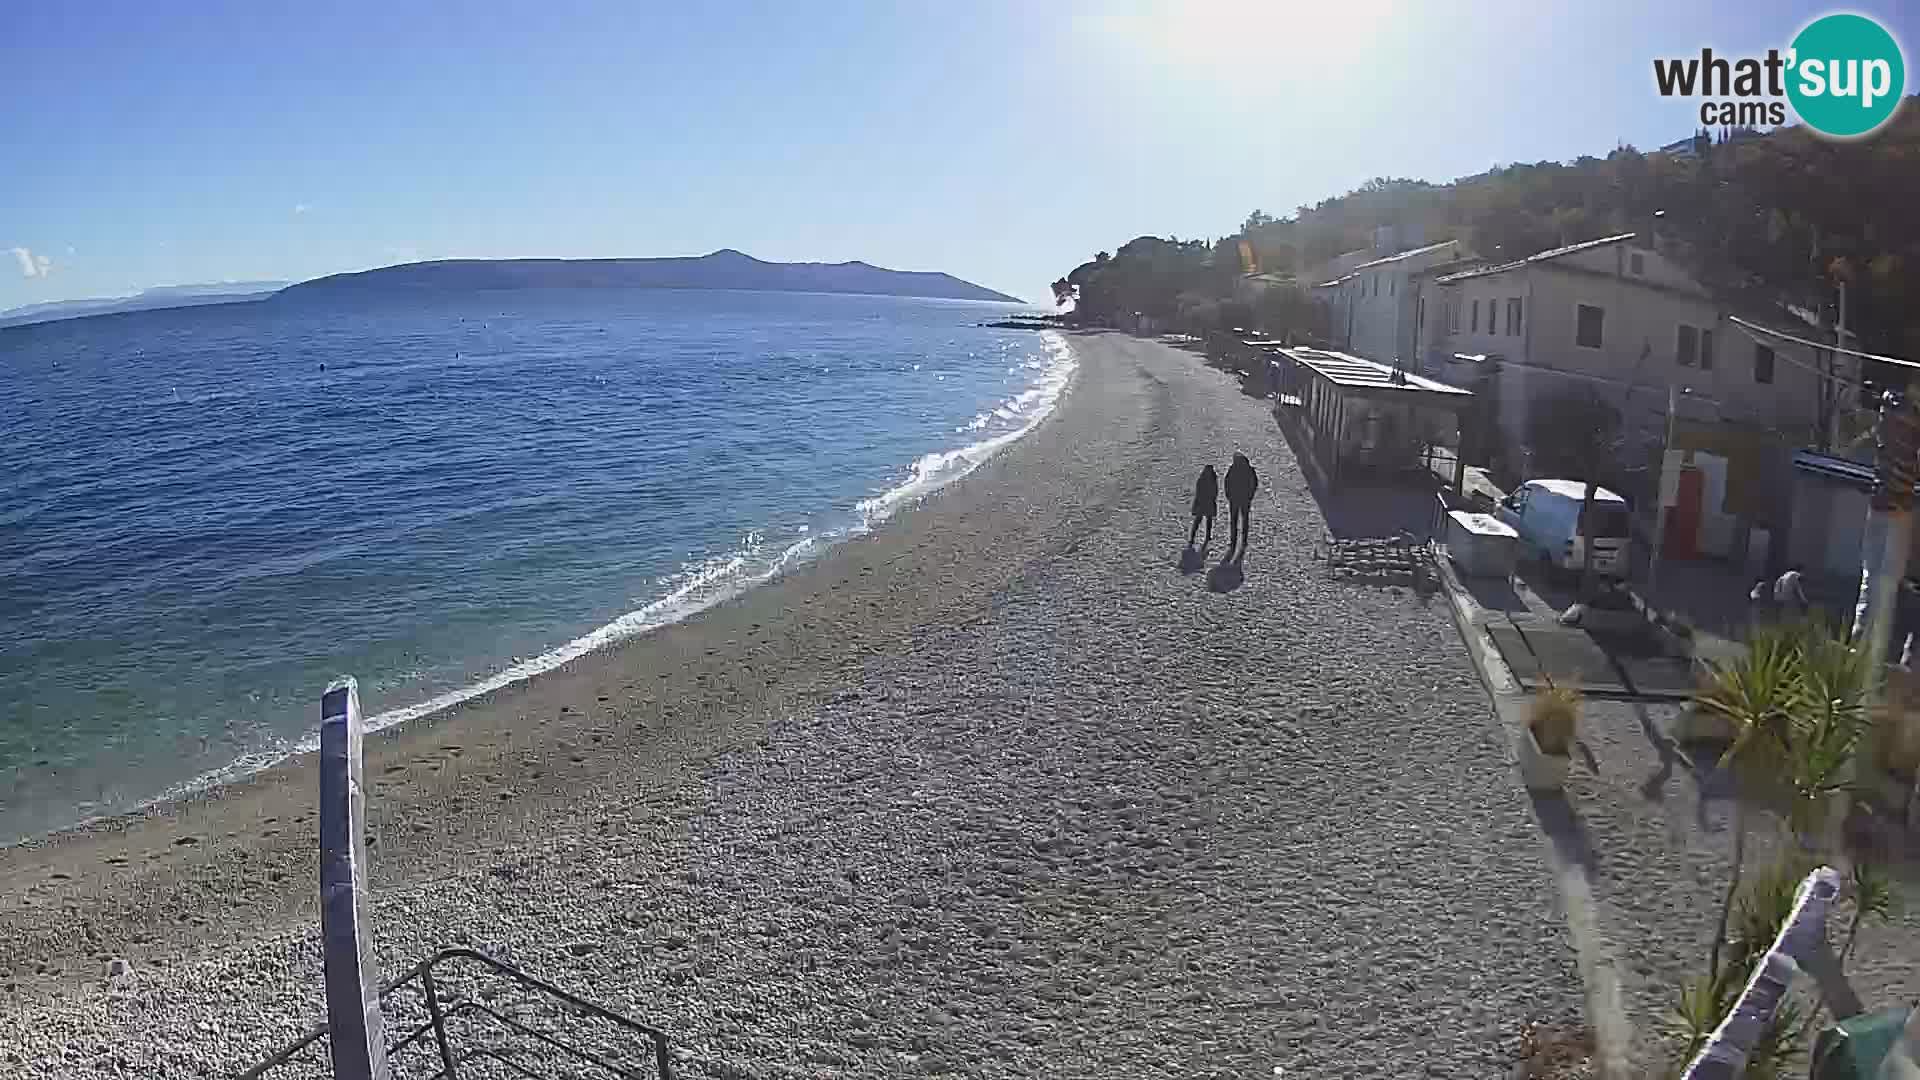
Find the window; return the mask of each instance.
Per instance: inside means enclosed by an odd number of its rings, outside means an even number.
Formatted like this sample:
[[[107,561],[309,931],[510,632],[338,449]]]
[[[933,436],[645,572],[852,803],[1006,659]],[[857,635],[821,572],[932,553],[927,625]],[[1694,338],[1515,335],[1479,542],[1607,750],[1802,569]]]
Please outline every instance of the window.
[[[1604,310],[1596,306],[1582,304],[1577,305],[1575,342],[1577,346],[1588,348],[1602,348],[1603,338]]]
[[[1470,332],[1478,333],[1479,327],[1479,321],[1480,301],[1476,299],[1472,301],[1470,323]]]
[[[1676,357],[1677,363],[1682,366],[1698,366],[1703,370],[1711,370],[1713,363],[1713,331],[1685,325],[1680,325],[1677,332]]]
[[[1459,301],[1457,297],[1449,299],[1447,309],[1448,329],[1450,333],[1458,333],[1460,324],[1459,315]]]
[[[1590,525],[1584,522],[1581,526],[1583,532],[1588,532],[1596,538],[1626,538],[1630,536],[1630,516],[1625,506],[1618,503],[1594,503]]]
[[[1633,252],[1630,256],[1630,272],[1637,276],[1644,275],[1645,271],[1643,254],[1639,252]]]
[[[1521,298],[1516,297],[1508,299],[1507,314],[1507,332],[1509,336],[1520,336],[1522,329],[1522,314],[1523,310]]]
[[[1422,329],[1424,325],[1424,318],[1425,298],[1423,296],[1416,299],[1416,330]]]
[[[1397,294],[1397,278],[1389,277],[1389,294],[1392,296]]]
[[[1756,344],[1754,358],[1754,379],[1756,383],[1765,384],[1770,384],[1774,382],[1774,371],[1775,355],[1774,350],[1767,346]]]

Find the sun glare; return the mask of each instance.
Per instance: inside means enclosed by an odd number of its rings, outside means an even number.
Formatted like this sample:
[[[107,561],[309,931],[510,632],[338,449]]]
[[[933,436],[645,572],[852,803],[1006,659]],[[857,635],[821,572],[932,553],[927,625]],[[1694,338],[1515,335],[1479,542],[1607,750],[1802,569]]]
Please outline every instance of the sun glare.
[[[1091,20],[1102,33],[1122,40],[1131,55],[1159,63],[1182,75],[1237,84],[1279,85],[1346,66],[1364,56],[1390,18],[1403,17],[1375,6],[1251,0],[1200,0],[1189,3],[1168,3],[1103,13]]]

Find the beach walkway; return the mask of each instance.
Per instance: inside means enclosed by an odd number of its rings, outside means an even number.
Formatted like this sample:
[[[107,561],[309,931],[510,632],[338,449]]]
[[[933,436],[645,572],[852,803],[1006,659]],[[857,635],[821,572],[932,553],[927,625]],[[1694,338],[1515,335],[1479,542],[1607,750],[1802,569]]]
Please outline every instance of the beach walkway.
[[[454,940],[473,944],[668,1029],[690,1076],[1501,1076],[1528,1021],[1577,1022],[1582,991],[1538,828],[1443,599],[1331,581],[1314,553],[1324,522],[1267,408],[1193,355],[1113,333],[1072,338],[1081,368],[1059,411],[1036,431],[927,504],[770,588],[375,747],[368,774],[392,778],[375,795],[375,935],[390,971]],[[29,934],[11,957],[17,989],[0,999],[0,1063],[7,1075],[190,1076],[234,1068],[319,1016],[318,952],[300,847],[257,837],[261,800],[297,806],[297,777],[176,816],[11,856],[0,870],[43,874],[119,845],[149,863],[150,898],[135,905],[89,874],[0,892],[0,934],[63,915],[87,924],[89,943]],[[1226,518],[1203,565],[1183,570],[1188,498],[1202,463],[1225,467],[1235,450],[1248,453],[1263,478],[1244,566],[1222,570]],[[218,888],[237,862],[253,876],[283,866],[285,893],[237,899]],[[130,975],[95,973],[99,953],[130,956]],[[166,891],[183,875],[213,882],[193,894]],[[208,838],[174,849],[183,828]],[[29,973],[51,962],[68,981]]]

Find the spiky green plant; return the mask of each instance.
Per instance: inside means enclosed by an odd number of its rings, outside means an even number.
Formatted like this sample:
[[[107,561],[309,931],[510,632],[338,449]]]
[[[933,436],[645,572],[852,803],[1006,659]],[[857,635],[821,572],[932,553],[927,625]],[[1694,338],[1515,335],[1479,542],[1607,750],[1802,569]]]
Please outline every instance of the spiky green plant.
[[[1725,717],[1734,737],[1718,763],[1735,781],[1733,868],[1710,952],[1708,976],[1683,988],[1675,1012],[1690,1057],[1723,1018],[1790,913],[1807,866],[1789,855],[1742,888],[1746,842],[1745,795],[1779,806],[1803,849],[1830,824],[1835,795],[1847,789],[1855,756],[1872,725],[1868,706],[1875,680],[1862,653],[1817,623],[1798,622],[1762,628],[1753,635],[1747,655],[1729,664],[1708,664],[1708,675],[1695,698],[1696,707]],[[1819,1013],[1785,1002],[1756,1045],[1745,1076],[1776,1077],[1810,1035]],[[1891,904],[1890,887],[1875,868],[1857,864],[1854,869],[1854,917],[1841,958],[1844,963],[1865,920],[1884,916]]]
[[[1694,699],[1696,707],[1726,718],[1733,732],[1733,739],[1718,761],[1742,787],[1775,786],[1794,745],[1795,715],[1804,709],[1807,699],[1801,659],[1804,650],[1801,635],[1789,627],[1766,627],[1754,633],[1746,653],[1730,663],[1708,662],[1706,679]],[[1746,825],[1742,799],[1733,799],[1734,852],[1732,872],[1710,949],[1708,982],[1717,982],[1721,974],[1721,951],[1733,905],[1741,885],[1745,856]]]
[[[1839,964],[1843,970],[1854,952],[1860,931],[1869,920],[1883,922],[1891,918],[1894,899],[1891,879],[1881,866],[1865,861],[1854,863],[1849,874],[1846,892],[1852,907],[1848,928],[1838,956]],[[1803,1043],[1810,1040],[1821,1013],[1819,1006],[1809,1010],[1800,1034]]]
[[[1891,878],[1881,866],[1867,862],[1859,862],[1853,866],[1850,874],[1849,889],[1853,905],[1853,913],[1840,956],[1843,965],[1850,958],[1855,947],[1860,929],[1869,920],[1884,922],[1891,918],[1894,899]]]
[[[1791,788],[1790,823],[1804,836],[1813,836],[1823,830],[1835,796],[1850,784],[1852,763],[1870,728],[1869,698],[1874,682],[1864,653],[1816,628],[1808,627],[1800,635],[1800,665],[1805,705],[1795,716],[1785,778]]]
[[[1707,977],[1682,986],[1669,1023],[1670,1032],[1684,1047],[1681,1060],[1691,1060],[1731,1009],[1756,966],[1778,936],[1792,912],[1799,884],[1807,868],[1803,862],[1787,856],[1754,877],[1738,899],[1737,912],[1728,939],[1726,965]],[[1749,1054],[1745,1076],[1775,1078],[1786,1075],[1785,1068],[1804,1045],[1810,1027],[1800,1006],[1789,1000],[1781,1004]]]

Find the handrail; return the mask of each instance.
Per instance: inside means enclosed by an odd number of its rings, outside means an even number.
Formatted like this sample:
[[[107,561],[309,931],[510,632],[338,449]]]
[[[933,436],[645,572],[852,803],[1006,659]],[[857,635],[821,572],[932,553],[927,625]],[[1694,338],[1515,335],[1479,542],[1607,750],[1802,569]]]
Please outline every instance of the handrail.
[[[503,1015],[485,1005],[472,1001],[459,1003],[452,1012],[479,1012],[524,1035],[532,1037],[561,1051],[590,1062],[602,1069],[626,1080],[644,1080],[629,1069],[584,1050],[564,1044],[541,1032]]]
[[[1683,1073],[1682,1080],[1736,1080],[1744,1071],[1748,1055],[1773,1019],[1796,974],[1804,968],[1816,976],[1822,996],[1838,1020],[1859,1013],[1860,1002],[1841,975],[1826,936],[1826,918],[1841,889],[1840,877],[1832,868],[1821,867],[1808,874],[1799,887],[1793,909],[1766,954],[1758,961],[1741,995]]]

